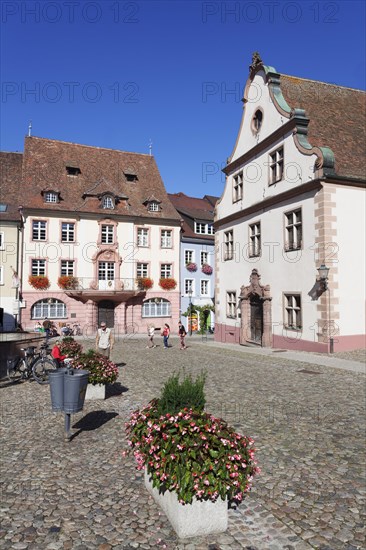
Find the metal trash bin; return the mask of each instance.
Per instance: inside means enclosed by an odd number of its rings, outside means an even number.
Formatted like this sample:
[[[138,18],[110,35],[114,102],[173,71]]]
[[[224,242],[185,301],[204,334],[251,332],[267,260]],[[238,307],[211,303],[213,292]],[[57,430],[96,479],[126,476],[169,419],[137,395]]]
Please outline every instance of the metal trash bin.
[[[81,411],[83,408],[88,381],[89,371],[79,369],[65,368],[60,368],[50,374],[50,383],[51,403],[53,411],[63,411],[69,414]]]
[[[56,370],[49,373],[49,381],[51,397],[51,401],[52,411],[56,412],[63,411],[64,407],[64,376],[68,369],[66,368],[60,368]]]
[[[89,375],[89,371],[78,369],[69,369],[67,373],[64,376],[64,413],[75,413],[80,411],[83,409],[85,398]]]

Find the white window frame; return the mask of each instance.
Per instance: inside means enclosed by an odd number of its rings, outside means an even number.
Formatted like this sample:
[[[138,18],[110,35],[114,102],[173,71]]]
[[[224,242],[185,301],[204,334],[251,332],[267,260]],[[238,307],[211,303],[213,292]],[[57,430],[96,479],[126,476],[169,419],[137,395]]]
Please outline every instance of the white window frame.
[[[237,202],[243,199],[243,172],[241,171],[233,177],[233,203]]]
[[[54,192],[50,191],[49,191],[45,193],[44,198],[45,203],[57,203],[58,201],[58,194]]]
[[[261,254],[261,221],[249,225],[249,257],[259,257]]]
[[[302,211],[301,207],[285,213],[285,251],[299,250],[302,246],[302,233],[303,235],[302,226]]]
[[[208,279],[201,279],[200,282],[200,295],[206,297],[210,296],[210,280]],[[206,288],[206,292],[203,292],[203,286],[207,287]]]
[[[0,285],[4,285],[4,266],[1,265],[0,268]]]
[[[49,299],[40,300],[33,305],[31,309],[31,319],[44,319],[46,316],[50,319],[63,318],[67,318],[67,308],[65,303],[60,300],[56,299],[52,299],[51,303]]]
[[[105,196],[104,196],[102,200],[102,205],[103,209],[114,209],[115,205],[114,203],[114,199],[109,195]]]
[[[282,146],[269,153],[269,185],[272,185],[282,180],[284,176],[284,147]]]
[[[194,256],[195,258],[194,250],[188,249],[187,248],[184,252],[184,261],[185,265],[189,264],[190,263],[194,263]]]
[[[172,278],[173,274],[173,268],[172,263],[162,263],[160,266],[160,278]]]
[[[75,223],[71,222],[61,222],[61,242],[74,242],[75,240]]]
[[[234,232],[232,228],[231,230],[225,231],[224,234],[224,261],[232,260],[234,256],[233,251],[234,253]]]
[[[4,232],[0,232],[0,250],[5,250],[5,241],[4,236],[5,238]]]
[[[137,278],[144,277],[148,277],[148,273],[149,267],[148,263],[142,263],[138,262],[136,266],[136,274]]]
[[[237,310],[236,301],[236,291],[227,291],[226,294],[226,316],[227,318],[231,318],[233,319],[237,317],[237,315],[236,308]]]
[[[200,263],[201,267],[205,264],[209,265],[208,256],[209,258],[209,252],[207,251],[201,251],[200,254]]]
[[[164,229],[162,229],[161,232],[161,248],[172,248],[172,230]]]
[[[142,318],[161,317],[171,317],[171,304],[168,300],[161,298],[155,298],[144,301],[142,305],[142,309],[141,314]]]
[[[195,220],[194,225],[194,231],[196,234],[213,235],[214,231],[213,224],[211,224],[203,222],[196,222]]]
[[[101,281],[114,281],[115,279],[115,262],[113,261],[99,261],[98,264],[98,280]]]
[[[102,224],[101,227],[101,243],[104,244],[113,244],[114,242],[114,225],[108,224]]]
[[[153,212],[158,212],[159,210],[159,203],[155,201],[151,201],[153,202],[149,202],[148,207],[148,211]]]
[[[33,220],[32,223],[32,240],[37,241],[46,241],[47,239],[47,222],[44,220]]]
[[[46,260],[44,259],[32,259],[31,262],[31,275],[34,276],[46,276]]]
[[[288,292],[284,292],[284,327],[289,330],[300,331],[302,330],[303,323],[302,322],[302,301],[301,294],[296,292],[292,293]]]
[[[61,263],[60,270],[61,276],[74,276],[75,268],[75,261],[73,260],[65,260],[61,259]]]
[[[149,247],[149,229],[145,228],[138,228],[137,231],[137,246],[146,248]]]
[[[185,296],[189,296],[188,290],[192,290],[191,296],[194,296],[195,294],[195,280],[192,278],[185,278],[184,281],[184,294]]]

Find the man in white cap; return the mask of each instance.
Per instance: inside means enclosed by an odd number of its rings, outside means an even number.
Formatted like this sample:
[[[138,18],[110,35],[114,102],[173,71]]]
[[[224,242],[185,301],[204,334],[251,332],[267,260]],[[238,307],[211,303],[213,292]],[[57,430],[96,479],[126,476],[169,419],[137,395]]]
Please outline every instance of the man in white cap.
[[[111,329],[107,328],[106,323],[101,321],[100,327],[97,332],[96,339],[96,348],[97,352],[103,355],[108,358],[110,357],[110,353],[113,349],[114,341],[113,335]]]

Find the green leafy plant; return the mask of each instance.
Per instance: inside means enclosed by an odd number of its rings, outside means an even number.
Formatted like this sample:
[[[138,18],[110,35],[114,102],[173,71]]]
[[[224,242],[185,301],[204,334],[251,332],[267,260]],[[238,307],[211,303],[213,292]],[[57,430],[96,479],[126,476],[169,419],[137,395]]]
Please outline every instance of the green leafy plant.
[[[58,286],[63,289],[69,290],[73,290],[77,289],[79,285],[79,281],[77,277],[72,276],[68,276],[64,275],[66,276],[60,276],[58,279]]]
[[[255,451],[252,439],[237,433],[222,420],[204,412],[186,408],[176,414],[159,414],[159,402],[156,398],[144,408],[134,412],[126,426],[130,450],[123,453],[125,455],[132,451],[139,470],[146,468],[154,486],[162,492],[174,491],[182,504],[191,503],[194,497],[200,500],[210,500],[214,502],[219,498],[233,500],[240,502],[250,489],[253,476],[260,471],[254,458]]]
[[[99,384],[104,384],[113,383],[117,380],[118,374],[118,369],[115,363],[114,363],[104,356],[99,354],[93,350],[88,350],[88,351],[77,356],[72,364],[73,368],[84,369],[90,372],[88,382],[94,385]]]
[[[197,313],[199,316],[199,324],[200,328],[199,333],[202,334],[207,330],[207,320],[210,312],[215,311],[215,307],[211,304],[207,304],[202,306],[194,305],[196,304],[191,304],[191,306],[187,308],[187,311],[181,314],[185,317],[190,317],[193,313]]]
[[[201,373],[195,381],[190,374],[186,375],[185,372],[181,383],[179,374],[172,374],[163,386],[161,398],[158,401],[158,411],[161,415],[167,413],[174,414],[185,408],[201,411],[204,409],[205,403],[204,386],[206,378],[206,373]]]

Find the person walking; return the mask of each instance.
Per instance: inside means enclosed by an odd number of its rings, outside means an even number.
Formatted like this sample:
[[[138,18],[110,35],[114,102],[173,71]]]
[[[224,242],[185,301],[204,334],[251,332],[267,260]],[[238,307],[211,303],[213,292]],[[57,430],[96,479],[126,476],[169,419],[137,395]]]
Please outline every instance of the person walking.
[[[186,332],[185,328],[181,322],[179,320],[178,327],[178,331],[180,338],[180,350],[184,350],[186,349],[185,338],[187,333]]]
[[[108,358],[110,357],[110,353],[113,349],[114,342],[114,338],[111,329],[107,327],[105,322],[101,322],[100,327],[97,331],[96,340],[96,348],[97,352],[104,356]]]
[[[168,324],[166,323],[165,322],[164,327],[162,333],[164,344],[164,349],[168,349],[169,346],[168,343],[170,332],[170,328]]]
[[[44,321],[43,322],[43,326],[46,337],[46,339],[49,339],[51,334],[51,330],[52,324],[48,317],[45,317]]]
[[[148,334],[149,342],[148,346],[145,347],[148,349],[155,348],[156,346],[154,343],[155,326],[152,324],[148,326]]]

